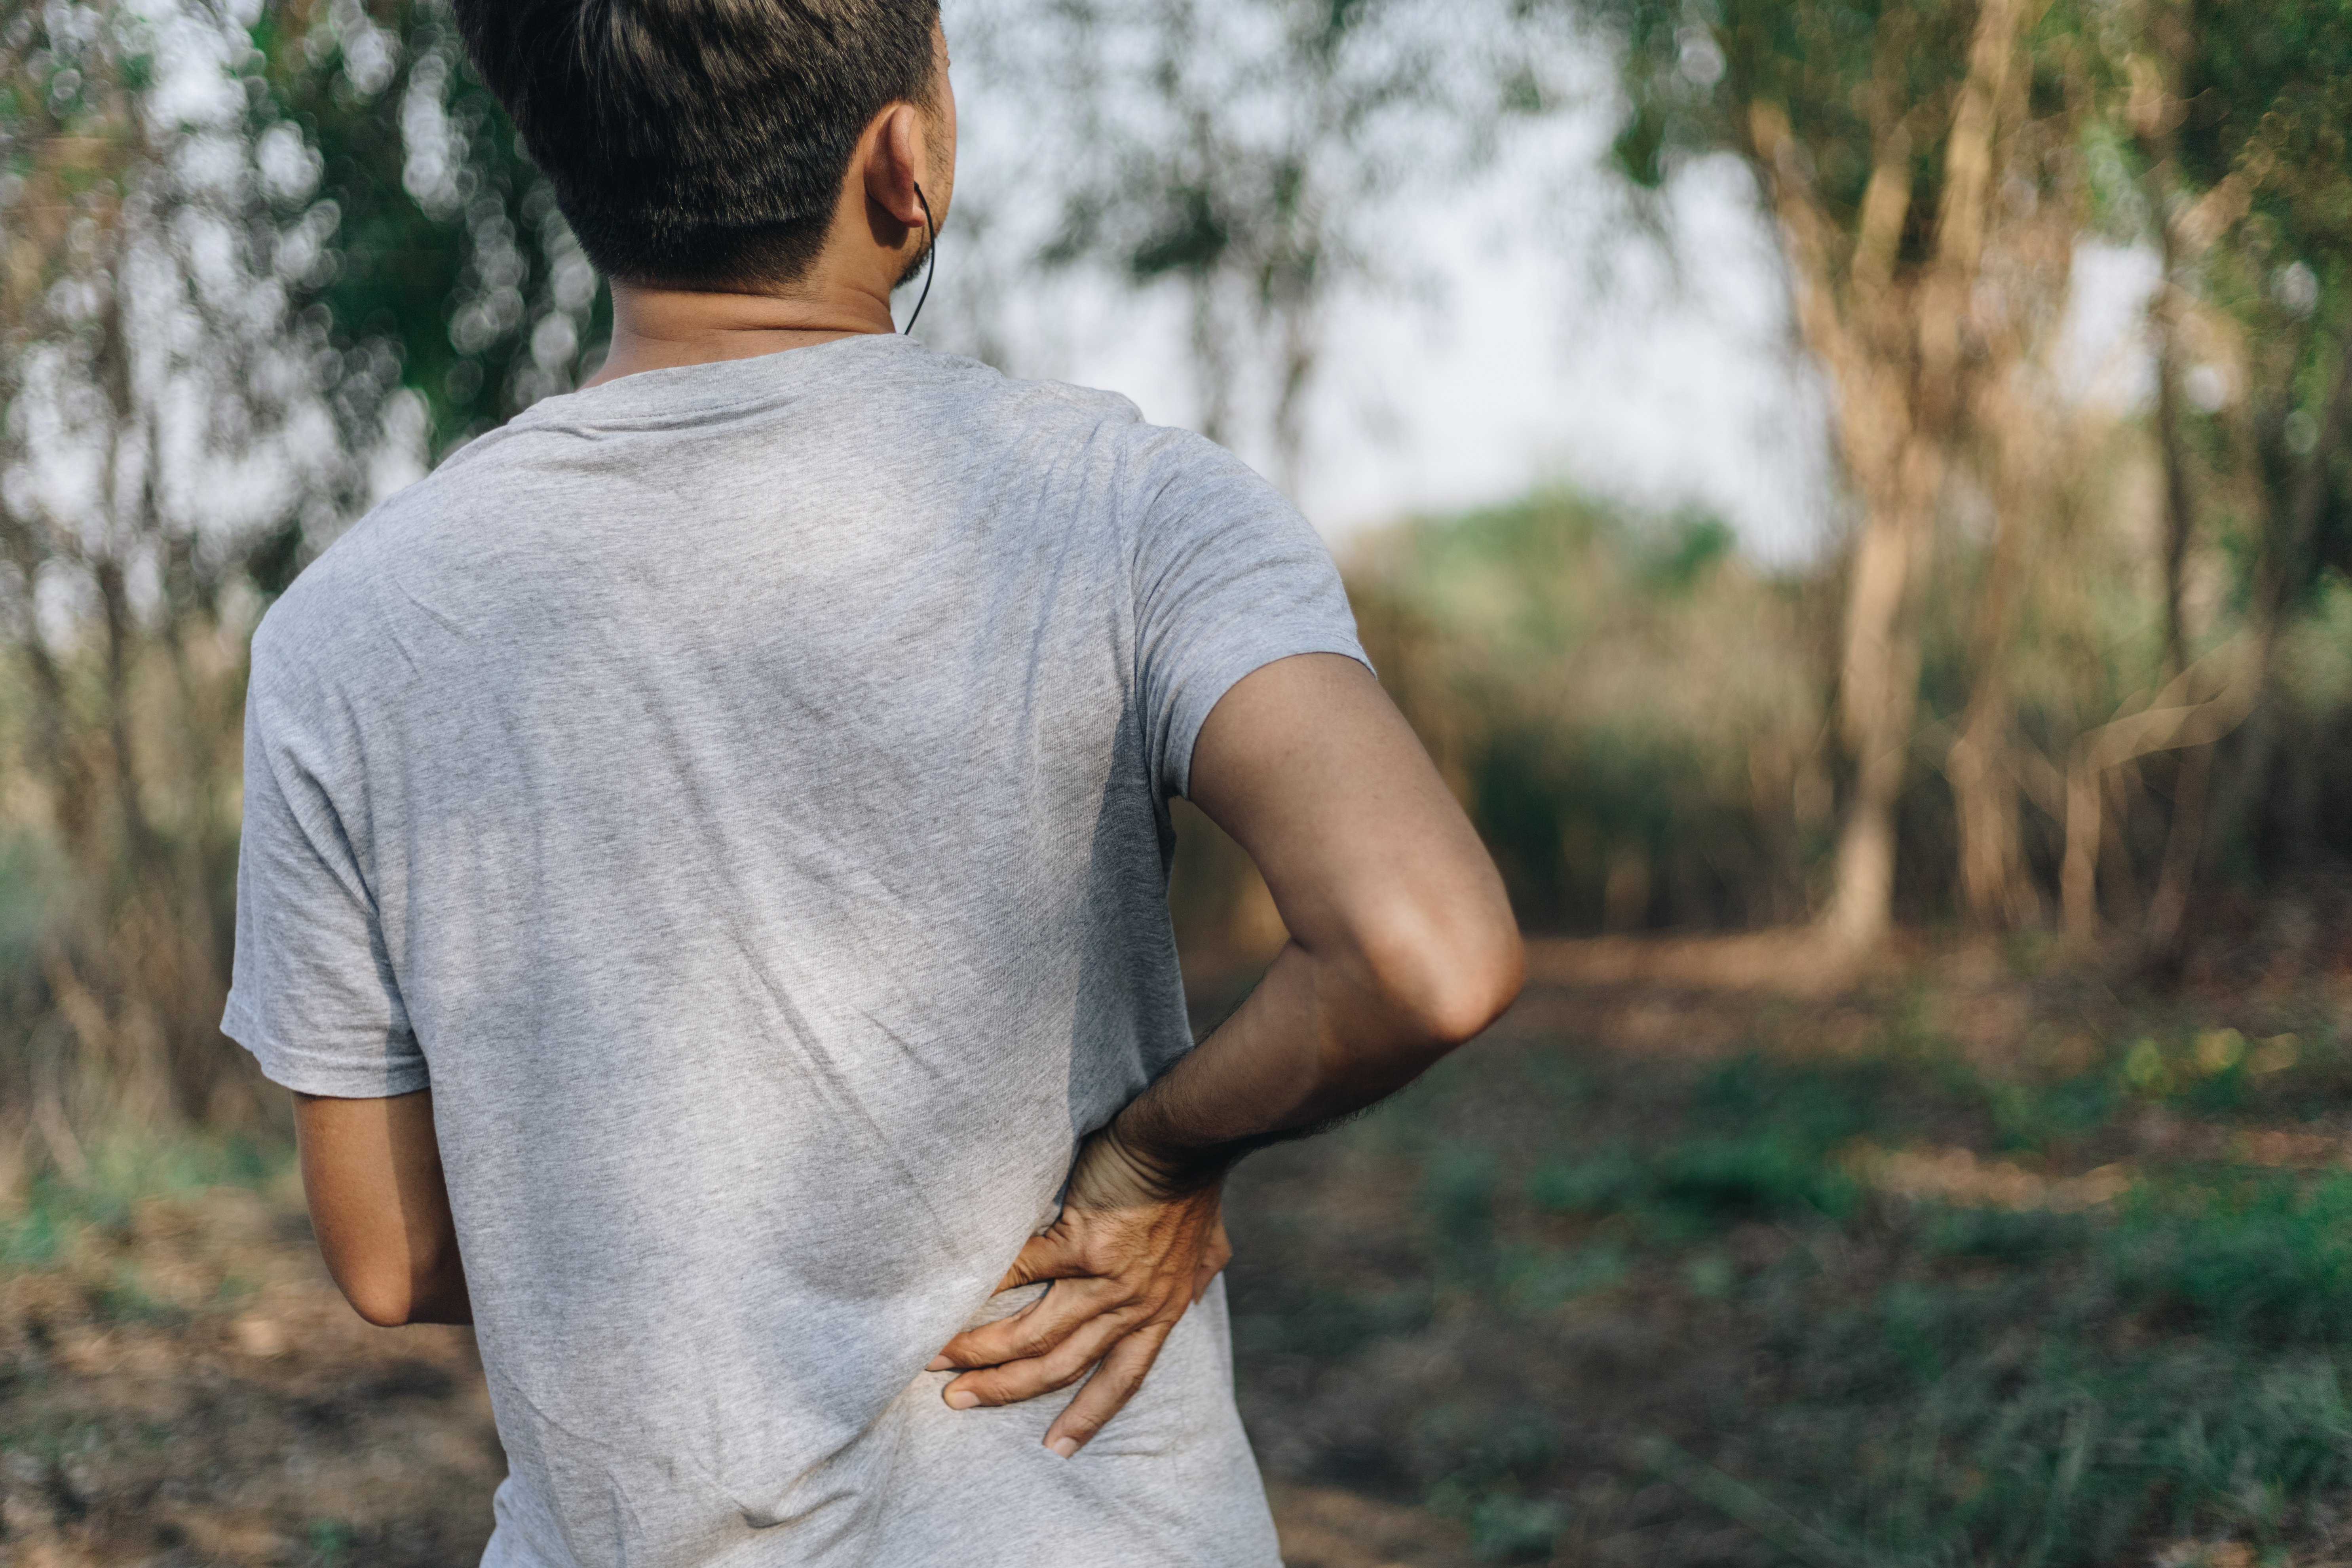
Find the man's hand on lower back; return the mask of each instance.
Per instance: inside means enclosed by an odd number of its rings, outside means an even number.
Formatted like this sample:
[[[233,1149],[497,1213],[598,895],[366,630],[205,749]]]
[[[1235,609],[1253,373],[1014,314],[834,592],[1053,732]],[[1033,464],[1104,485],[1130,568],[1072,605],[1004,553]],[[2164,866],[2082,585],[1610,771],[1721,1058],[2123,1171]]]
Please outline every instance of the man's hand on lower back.
[[[1000,1289],[1046,1279],[1056,1282],[1023,1313],[954,1339],[934,1367],[969,1369],[947,1386],[950,1405],[1010,1404],[1094,1375],[1048,1430],[1047,1444],[1066,1457],[1097,1431],[1139,1387],[1171,1329],[1229,1256],[1218,1221],[1217,1176],[1250,1147],[1350,1114],[1395,1090],[1493,1021],[1518,991],[1524,956],[1505,889],[1475,834],[1402,717],[1361,663],[1331,654],[1276,659],[1237,682],[1213,708],[1193,747],[1189,790],[1195,803],[1240,843],[1264,875],[1290,937],[1245,1003],[1082,1147],[1061,1221],[1027,1246]]]
[[[999,1291],[1048,1279],[1045,1294],[1013,1317],[957,1335],[931,1364],[932,1369],[970,1368],[943,1391],[947,1403],[961,1409],[1024,1401],[1094,1374],[1047,1430],[1045,1444],[1066,1458],[1093,1437],[1137,1391],[1181,1316],[1202,1296],[1232,1255],[1220,1217],[1220,1185],[1213,1180],[1176,1192],[1107,1129],[1082,1143],[1059,1220],[1047,1232],[1030,1240],[998,1287]]]

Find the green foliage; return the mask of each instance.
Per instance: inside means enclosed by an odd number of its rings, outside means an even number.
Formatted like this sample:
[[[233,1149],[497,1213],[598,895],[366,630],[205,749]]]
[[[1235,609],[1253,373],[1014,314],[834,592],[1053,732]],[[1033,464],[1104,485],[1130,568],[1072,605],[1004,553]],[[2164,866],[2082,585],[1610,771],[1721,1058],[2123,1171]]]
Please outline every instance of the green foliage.
[[[2119,1297],[2142,1310],[2175,1317],[2201,1331],[2263,1343],[2333,1345],[2352,1342],[2352,1177],[2331,1174],[2312,1179],[2238,1173],[2225,1178],[2168,1182],[2135,1197],[2110,1234],[2100,1237],[2107,1270]]]
[[[2046,1210],[2015,1211],[1982,1208],[1942,1209],[1925,1216],[1920,1245],[1929,1255],[1959,1258],[1984,1258],[2012,1263],[2033,1263],[2077,1251],[2089,1242],[2091,1221],[2081,1214],[2055,1214]]]
[[[1607,1291],[1626,1280],[1632,1267],[1631,1252],[1622,1243],[1606,1240],[1591,1245],[1564,1248],[1538,1246],[1510,1247],[1499,1256],[1494,1273],[1496,1297],[1513,1313],[1540,1319],[1568,1303]]]
[[[1613,161],[1633,188],[1657,190],[1681,162],[1713,154],[1744,159],[1767,202],[1802,215],[1783,230],[1807,341],[1847,403],[1837,426],[1862,504],[1883,510],[1889,491],[1875,429],[1927,431],[1953,474],[1973,469],[2034,563],[2012,608],[1973,542],[1940,551],[1921,613],[1926,705],[1956,734],[1970,707],[2010,732],[2058,763],[2103,716],[2131,711],[2189,662],[2249,627],[2264,646],[2260,682],[2277,681],[2273,647],[2286,619],[2308,626],[2335,576],[2352,571],[2352,463],[2328,455],[2348,415],[2329,391],[2349,344],[2352,244],[2352,26],[2342,0],[2300,0],[2278,9],[2199,0],[2032,5],[2010,65],[1985,76],[1988,143],[1958,149],[1969,168],[1990,156],[1997,200],[1945,260],[1985,271],[1960,321],[1969,376],[2051,375],[2076,233],[2163,251],[2174,270],[2156,311],[2173,366],[2154,455],[2097,439],[2077,391],[2049,391],[2052,412],[2080,421],[2081,456],[2030,458],[2017,416],[1969,392],[1915,387],[1936,409],[1899,410],[1912,370],[1876,379],[1856,368],[1874,355],[1902,362],[1937,338],[1923,286],[1937,247],[1963,96],[1988,5],[1976,0],[1570,0],[1615,47],[1623,108]],[[2226,746],[2203,832],[2206,867],[2255,876],[2292,864],[2342,817],[2265,796],[2310,795],[2311,752],[2281,744],[2267,710]],[[1970,772],[1957,784],[1999,799],[1969,816],[1999,842],[2003,899],[1972,895],[1982,919],[2031,920],[2018,883],[2053,884],[2059,830]],[[1925,913],[1957,846],[1935,784],[1902,804],[1899,860]],[[2173,585],[2149,597],[2144,542],[2127,571],[2103,564],[2125,513],[2147,513],[2144,533],[2163,536],[2170,507],[2182,531],[2160,565]],[[2217,566],[2233,578],[2224,607],[2172,614],[2181,583]],[[2165,485],[2129,500],[2091,481],[2152,458],[2171,463]],[[2149,860],[2168,827],[2158,806],[2127,798],[2133,859]],[[2342,686],[2316,703],[2293,693],[2292,726],[2341,737]],[[2173,758],[2144,763],[2167,798]],[[1942,436],[1913,416],[1952,416]]]
[[[0,840],[0,1145],[75,1166],[74,1142],[132,1123],[262,1127],[269,1120],[257,1074],[215,1029],[227,973],[244,644],[256,613],[387,486],[541,395],[572,386],[606,330],[600,286],[498,108],[463,62],[446,0],[398,0],[383,5],[15,7],[0,68],[0,200],[8,237],[0,427],[0,556],[8,810]]]
[[[1391,1290],[1351,1290],[1308,1287],[1290,1290],[1267,1300],[1265,1310],[1235,1322],[1236,1343],[1242,1353],[1272,1357],[1307,1356],[1334,1360],[1349,1359],[1381,1340],[1416,1331],[1429,1323],[1433,1303],[1430,1290],[1418,1283],[1404,1283]]]
[[[1752,1055],[1714,1069],[1696,1087],[1673,1137],[1640,1152],[1619,1141],[1583,1152],[1554,1152],[1540,1159],[1525,1181],[1526,1196],[1538,1209],[1556,1214],[1619,1215],[1640,1235],[1676,1242],[1707,1234],[1726,1223],[1753,1217],[1843,1216],[1853,1211],[1859,1194],[1835,1158],[1842,1146],[1864,1130],[1883,1123],[1877,1102],[1884,1084],[1877,1071],[1777,1070]]]
[[[86,1234],[123,1234],[130,1224],[133,1201],[143,1197],[184,1194],[206,1186],[261,1186],[278,1178],[287,1167],[289,1151],[233,1135],[159,1140],[141,1136],[119,1136],[103,1141],[91,1152],[78,1181],[50,1171],[35,1177],[22,1203],[0,1211],[0,1268],[32,1268],[55,1264]],[[125,1315],[142,1315],[150,1310],[134,1279],[125,1278],[110,1300]]]
[[[1513,47],[1521,18],[1504,7],[1471,14],[1429,0],[1188,0],[1127,7],[1076,3],[1002,7],[950,24],[993,89],[1024,102],[1019,201],[975,190],[973,203],[998,202],[981,225],[1029,202],[1052,219],[1019,263],[1049,271],[1083,264],[1129,288],[1181,289],[1190,314],[1190,344],[1204,434],[1227,442],[1263,433],[1287,479],[1301,456],[1305,395],[1318,371],[1327,304],[1339,289],[1393,287],[1398,194],[1432,188],[1482,161],[1511,94],[1496,90],[1513,63],[1521,67],[1517,101],[1540,106],[1543,93]]]
[[[1498,1423],[1490,1412],[1450,1405],[1427,1412],[1417,1424],[1416,1438],[1428,1452],[1445,1455],[1451,1469],[1428,1490],[1431,1511],[1467,1526],[1474,1556],[1481,1562],[1538,1562],[1547,1557],[1568,1515],[1557,1500],[1527,1496],[1523,1490],[1551,1469],[1560,1456],[1560,1439],[1551,1419],[1533,1410],[1521,1411]]]
[[[2352,232],[2352,159],[2347,158],[2347,128],[2352,128],[2352,6],[2342,0],[2308,0],[2256,8],[2214,0],[2197,0],[2179,14],[2183,73],[2179,93],[2187,107],[2177,144],[2184,170],[2199,185],[2210,188],[2247,165],[2248,155],[2258,148],[2263,163],[2252,198],[2273,239],[2340,278]]]
[[[1818,0],[1791,5],[1759,0],[1717,0],[1698,7],[1660,0],[1590,0],[1585,7],[1617,41],[1627,111],[1612,149],[1616,166],[1639,187],[1662,185],[1677,158],[1718,153],[1754,157],[1750,111],[1762,104],[1786,116],[1809,185],[1839,231],[1855,228],[1881,147],[1899,125],[1908,165],[1911,200],[1895,256],[1896,265],[1925,259],[1939,200],[1952,102],[1966,72],[1979,7],[1966,0]],[[2041,118],[2080,100],[2114,72],[2083,37],[2084,15],[2063,3],[2045,9],[2032,43],[2030,111]]]
[[[338,1568],[349,1561],[354,1534],[350,1525],[341,1520],[318,1520],[310,1524],[308,1533],[311,1555],[309,1562],[320,1568]]]
[[[1528,1198],[1539,1209],[1554,1214],[1602,1213],[1627,1208],[1648,1189],[1647,1172],[1626,1143],[1615,1141],[1580,1157],[1554,1154],[1539,1162],[1527,1181]]]
[[[2351,1483],[2352,1176],[2144,1159],[2123,1196],[2084,1210],[1899,1200],[1866,1190],[1853,1152],[1970,1137],[2041,1152],[2061,1171],[2103,1161],[2154,1102],[2179,1116],[2273,1116],[2335,1079],[2334,1047],[2317,1039],[2295,1047],[2151,1015],[2071,1076],[1993,1081],[1919,1041],[1851,1062],[1740,1055],[1696,1071],[1653,1065],[1597,1080],[1580,1058],[1534,1047],[1507,1065],[1448,1063],[1349,1140],[1413,1160],[1419,1172],[1415,1254],[1437,1294],[1437,1322],[1500,1334],[1691,1311],[1752,1335],[1765,1363],[1748,1394],[1725,1390],[1704,1421],[1726,1469],[1653,1442],[1653,1469],[1693,1499],[1805,1560],[1868,1563],[2032,1562],[2053,1568],[2111,1562],[2156,1540],[2228,1535],[2264,1551],[2311,1540],[2317,1510]],[[1413,1425],[1408,1462],[1431,1508],[1462,1523],[1484,1561],[1539,1560],[1577,1516],[1580,1428],[1540,1404],[1464,1398],[1430,1408]],[[2238,1098],[2198,1110],[2200,1086],[2235,1079]],[[1426,1317],[1393,1317],[1388,1334],[1425,1333]],[[1361,1357],[1383,1335],[1344,1340]]]
[[[445,0],[404,0],[367,19],[341,18],[327,9],[267,11],[253,29],[277,110],[316,150],[322,169],[316,196],[333,212],[333,231],[304,281],[346,364],[392,355],[402,384],[425,398],[439,443],[461,442],[550,392],[568,390],[593,346],[609,334],[610,301],[556,209],[551,188],[530,163],[510,122],[466,59]]]
[[[2244,536],[2241,591],[2260,605],[2264,593],[2306,607],[2331,574],[2352,571],[2352,463],[2332,463],[2333,473],[2305,477],[2326,452],[2324,425],[2332,411],[2327,398],[2341,358],[2352,344],[2352,7],[2340,0],[2309,0],[2263,9],[2197,0],[2153,10],[2149,49],[2175,73],[2178,104],[2145,129],[2158,175],[2181,205],[2208,201],[2221,229],[2211,248],[2188,256],[2189,279],[2202,301],[2233,320],[2246,335],[2244,395],[2188,414],[2189,433],[2211,482],[2207,500],[2222,528]],[[2322,504],[2307,524],[2298,518],[2303,487],[2315,481]]]
[[[2008,1084],[1991,1087],[1987,1097],[1999,1147],[2038,1150],[2080,1137],[2104,1124],[2116,1111],[2124,1087],[2117,1073],[2093,1073],[2074,1076],[2051,1086]]]
[[[1806,588],[1764,576],[1732,552],[1727,527],[1706,516],[1628,517],[1572,495],[1550,493],[1448,520],[1422,520],[1360,546],[1349,580],[1374,664],[1444,769],[1455,775],[1525,921],[1578,930],[1605,922],[1717,924],[1793,916],[1803,909],[1807,868],[1818,848],[1790,819],[1788,805],[1817,749],[1821,700],[1803,614]]]

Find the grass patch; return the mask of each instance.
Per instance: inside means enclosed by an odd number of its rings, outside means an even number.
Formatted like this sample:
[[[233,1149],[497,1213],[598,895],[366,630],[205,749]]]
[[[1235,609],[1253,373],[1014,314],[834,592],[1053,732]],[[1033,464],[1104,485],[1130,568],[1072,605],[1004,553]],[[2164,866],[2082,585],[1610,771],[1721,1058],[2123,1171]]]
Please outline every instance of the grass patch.
[[[57,1266],[88,1236],[127,1237],[134,1204],[141,1199],[181,1195],[214,1186],[260,1188],[279,1178],[291,1163],[291,1152],[234,1137],[200,1137],[159,1141],[110,1138],[95,1148],[81,1180],[69,1180],[51,1171],[37,1177],[14,1210],[0,1210],[0,1267],[30,1270]]]
[[[2292,1554],[2331,1530],[2352,1470],[2352,1175],[2233,1164],[2235,1128],[2293,1127],[2336,1100],[2343,1066],[2324,1030],[2281,1038],[2179,1027],[2131,1034],[2078,1069],[2042,1082],[1993,1082],[1923,1043],[1852,1064],[1797,1064],[1752,1054],[1697,1070],[1636,1064],[1601,1073],[1561,1050],[1530,1047],[1510,1065],[1454,1062],[1350,1137],[1419,1171],[1408,1239],[1432,1284],[1431,1310],[1463,1333],[1524,1334],[1601,1312],[1675,1323],[1696,1355],[1712,1341],[1746,1346],[1753,1365],[1728,1387],[1691,1388],[1677,1443],[1655,1435],[1656,1410],[1635,1415],[1602,1458],[1643,1498],[1663,1479],[1716,1524],[1746,1529],[1767,1557],[1858,1564],[1992,1562],[2056,1568],[2107,1562],[2187,1538],[2242,1541],[2259,1561]],[[1429,1508],[1464,1525],[1481,1561],[1540,1561],[1583,1517],[1601,1409],[1552,1412],[1505,1387],[1428,1408],[1400,1444]],[[1928,1201],[1876,1188],[1857,1150],[1937,1149],[2054,1182],[2120,1158],[2131,1173],[2121,1195],[2083,1204]],[[1302,1334],[1343,1358],[1419,1326],[1344,1303],[1344,1291],[1299,1311]],[[2149,1115],[2210,1126],[2171,1159],[2132,1142]]]

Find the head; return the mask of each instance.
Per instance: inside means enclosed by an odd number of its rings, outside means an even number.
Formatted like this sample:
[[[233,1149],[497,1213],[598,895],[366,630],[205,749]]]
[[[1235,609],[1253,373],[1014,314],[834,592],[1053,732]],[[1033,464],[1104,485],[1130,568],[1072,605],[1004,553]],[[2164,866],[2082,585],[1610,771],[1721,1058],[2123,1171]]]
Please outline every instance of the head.
[[[756,291],[789,289],[816,264],[836,223],[865,224],[871,246],[906,252],[890,264],[910,273],[928,238],[909,187],[919,182],[935,218],[943,215],[952,170],[953,117],[936,0],[456,0],[457,18],[477,67],[510,113],[589,258],[608,278],[667,289]]]

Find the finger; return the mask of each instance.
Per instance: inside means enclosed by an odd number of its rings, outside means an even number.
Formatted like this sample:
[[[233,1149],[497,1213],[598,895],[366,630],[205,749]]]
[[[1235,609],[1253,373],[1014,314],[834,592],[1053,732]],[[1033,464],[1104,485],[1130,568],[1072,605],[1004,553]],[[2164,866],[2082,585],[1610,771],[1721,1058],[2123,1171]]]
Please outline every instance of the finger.
[[[1058,1223],[1046,1232],[1029,1237],[995,1289],[995,1294],[1038,1281],[1076,1277],[1087,1272],[1075,1239],[1066,1227]]]
[[[1064,1458],[1071,1458],[1100,1430],[1130,1400],[1142,1384],[1173,1327],[1173,1321],[1150,1323],[1120,1340],[1102,1359],[1094,1374],[1049,1427],[1045,1445]]]
[[[937,1372],[961,1365],[986,1364],[975,1358],[971,1338],[981,1330],[968,1329],[958,1332],[924,1369],[928,1372]],[[980,1327],[993,1329],[1028,1320],[1034,1320],[1055,1292],[1050,1283],[1047,1289],[1012,1312]],[[1066,1307],[1070,1298],[1066,1294],[1064,1299],[1055,1304],[1055,1309]],[[1000,1286],[997,1294],[1001,1295],[1006,1287]]]
[[[1115,1281],[1094,1279],[1055,1281],[1042,1297],[1019,1312],[992,1323],[961,1332],[950,1341],[926,1370],[976,1369],[1038,1357],[1051,1352],[1082,1324],[1129,1300],[1128,1289]]]
[[[1057,1224],[1051,1231],[1031,1237],[993,1291],[993,1295],[1042,1280],[1086,1279],[1087,1266],[1063,1227]],[[961,1366],[986,1365],[1026,1352],[1018,1352],[993,1353],[985,1349],[975,1351],[967,1341],[975,1331],[963,1331],[927,1365],[925,1371],[937,1372]],[[998,1323],[1031,1317],[1053,1292],[1049,1290]]]
[[[957,1409],[1018,1403],[1069,1385],[1083,1377],[1113,1346],[1149,1321],[1150,1314],[1142,1310],[1108,1311],[1087,1321],[1043,1355],[1015,1361],[967,1373],[951,1381],[941,1392],[947,1404]]]

